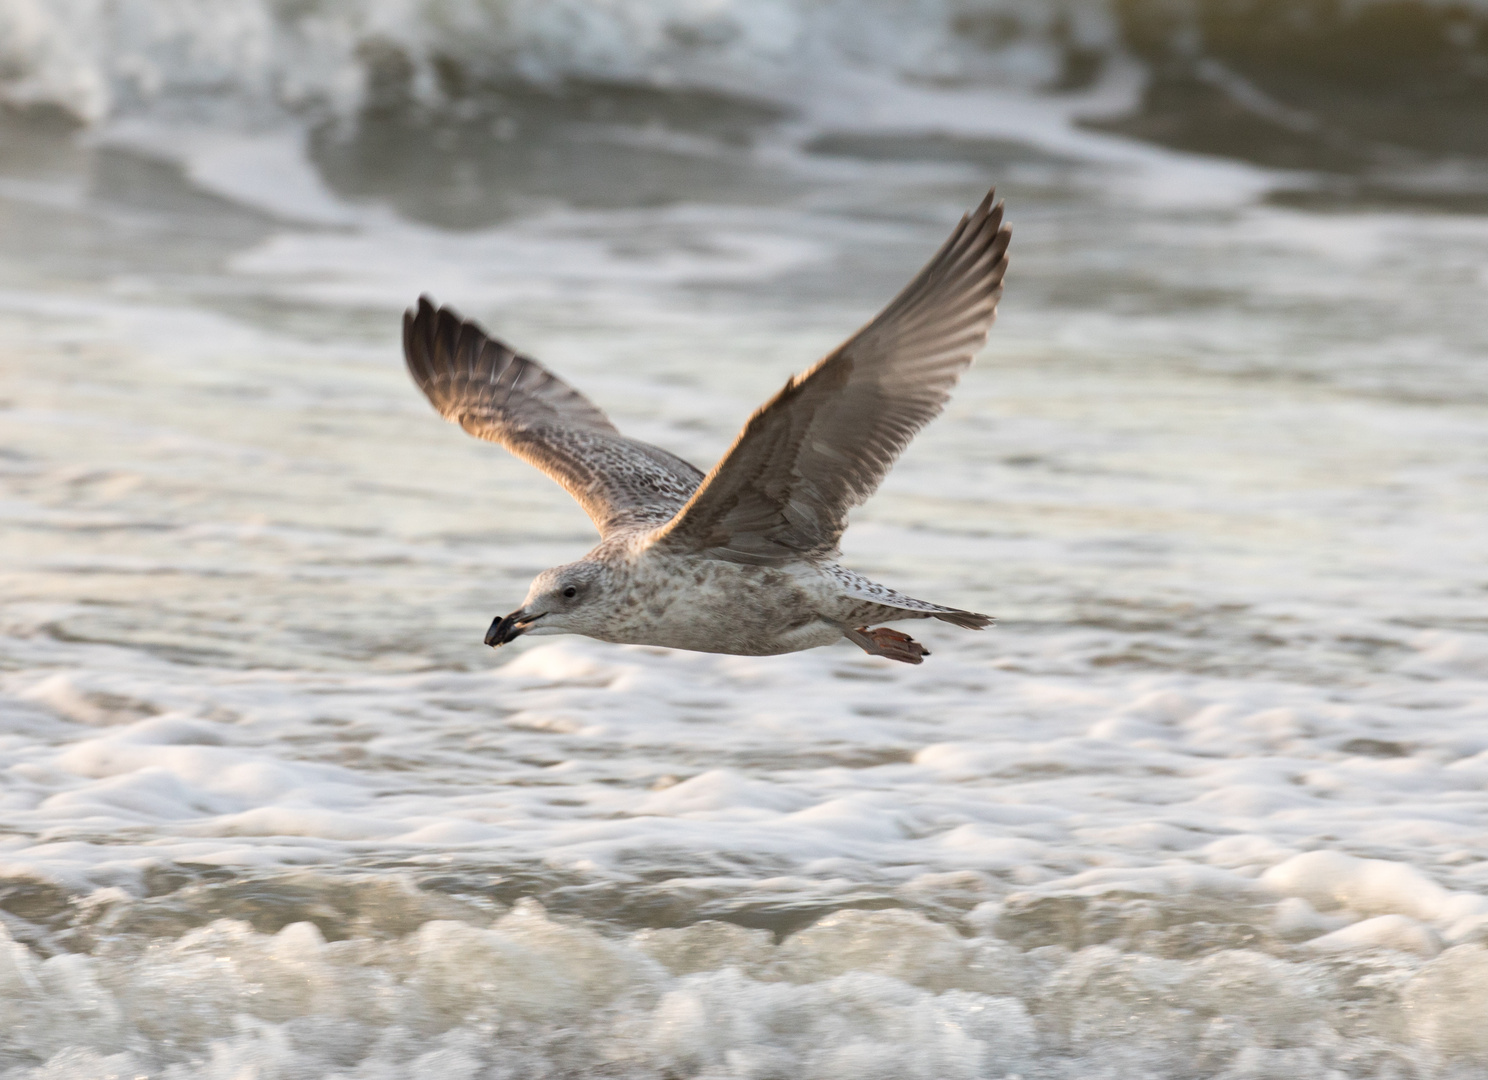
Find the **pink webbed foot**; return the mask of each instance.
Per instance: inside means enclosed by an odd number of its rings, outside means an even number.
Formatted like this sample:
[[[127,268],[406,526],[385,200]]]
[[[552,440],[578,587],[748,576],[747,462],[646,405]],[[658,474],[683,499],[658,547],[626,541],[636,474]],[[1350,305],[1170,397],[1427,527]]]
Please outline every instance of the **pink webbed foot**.
[[[927,649],[908,635],[887,627],[872,629],[861,627],[844,632],[846,637],[869,654],[911,664],[920,664],[924,657],[931,655]]]

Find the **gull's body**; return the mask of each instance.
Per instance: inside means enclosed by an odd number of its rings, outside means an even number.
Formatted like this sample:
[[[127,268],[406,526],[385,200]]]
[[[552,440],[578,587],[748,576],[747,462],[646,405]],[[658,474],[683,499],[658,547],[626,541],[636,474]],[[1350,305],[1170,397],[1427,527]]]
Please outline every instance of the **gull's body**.
[[[601,531],[602,542],[582,559],[538,574],[521,609],[493,622],[485,641],[495,647],[523,634],[580,633],[600,640],[742,655],[790,653],[847,638],[872,654],[918,664],[927,651],[902,633],[868,624],[931,617],[976,630],[990,623],[989,617],[904,596],[839,565],[834,559],[849,509],[870,496],[913,435],[937,413],[991,327],[1006,265],[1007,231],[990,193],[920,273],[873,321],[756,412],[725,456],[707,476],[669,452],[623,436],[594,405],[534,361],[518,355],[448,309],[435,309],[426,298],[405,318],[404,347],[410,372],[438,410],[476,436],[497,442],[547,472],[577,499]]]
[[[744,655],[773,655],[830,644],[843,638],[843,627],[855,628],[890,620],[948,614],[978,626],[986,624],[983,617],[926,603],[895,593],[831,561],[799,561],[780,566],[741,564],[694,553],[672,553],[654,548],[643,534],[616,544],[602,544],[573,567],[589,565],[601,568],[603,602],[589,602],[570,612],[561,632],[576,632],[605,641]],[[527,632],[542,634],[547,630],[539,620]]]

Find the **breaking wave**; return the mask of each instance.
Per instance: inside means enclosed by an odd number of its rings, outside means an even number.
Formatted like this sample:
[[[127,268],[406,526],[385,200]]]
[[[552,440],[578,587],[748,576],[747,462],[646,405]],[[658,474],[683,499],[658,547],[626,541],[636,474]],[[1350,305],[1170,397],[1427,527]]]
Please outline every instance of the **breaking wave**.
[[[517,81],[548,86],[569,79],[712,88],[771,97],[799,95],[824,74],[855,70],[919,81],[992,81],[1052,89],[1077,88],[1097,81],[1115,59],[1139,57],[1160,84],[1176,77],[1210,85],[1286,126],[1306,127],[1310,119],[1278,103],[1311,82],[1359,99],[1409,83],[1417,112],[1424,99],[1458,102],[1488,97],[1488,5],[1434,0],[1266,3],[1261,0],[824,0],[198,0],[0,0],[0,101],[13,108],[57,110],[86,123],[152,109],[225,108],[248,120],[284,112],[353,115],[364,108],[409,101],[432,107],[460,102],[485,87]]]
[[[1112,42],[1108,15],[1099,5],[1055,7],[1032,3],[968,5],[942,0],[808,3],[803,0],[629,0],[625,2],[478,0],[436,3],[413,0],[206,0],[129,0],[108,4],[78,0],[5,0],[0,5],[0,98],[14,107],[53,107],[89,123],[164,103],[228,102],[246,112],[325,110],[343,114],[403,95],[425,104],[449,102],[484,84],[518,81],[547,84],[567,78],[725,87],[758,93],[826,67],[860,65],[914,77],[945,79],[1000,74],[1039,81],[1058,75],[1050,43],[1060,38],[1102,47]]]

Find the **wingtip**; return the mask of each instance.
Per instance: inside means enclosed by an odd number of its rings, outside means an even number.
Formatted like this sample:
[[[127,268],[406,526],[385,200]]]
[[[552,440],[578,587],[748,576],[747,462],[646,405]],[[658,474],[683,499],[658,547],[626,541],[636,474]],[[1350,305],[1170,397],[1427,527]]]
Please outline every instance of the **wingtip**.
[[[981,237],[990,233],[998,239],[1010,234],[1010,230],[1004,220],[1005,212],[1005,200],[996,198],[996,188],[991,188],[976,209],[967,217],[973,224],[974,232]]]
[[[421,294],[415,305],[405,309],[403,316],[403,338],[405,357],[413,371],[415,343],[420,335],[427,335],[429,325],[437,310],[427,294]]]
[[[438,304],[427,292],[419,295],[416,307],[408,310],[417,323],[428,326],[435,326],[448,322],[462,324],[467,321],[453,306]]]

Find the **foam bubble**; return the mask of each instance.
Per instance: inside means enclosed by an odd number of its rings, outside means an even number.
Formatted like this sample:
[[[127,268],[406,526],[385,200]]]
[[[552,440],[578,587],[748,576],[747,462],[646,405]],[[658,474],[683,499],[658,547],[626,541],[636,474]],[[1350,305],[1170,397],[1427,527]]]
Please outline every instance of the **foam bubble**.
[[[1379,924],[1366,930],[1363,923],[1337,932],[1340,942],[1377,933],[1410,940],[1414,920],[1436,923],[1446,931],[1467,919],[1464,928],[1476,925],[1477,918],[1488,913],[1488,898],[1472,893],[1454,893],[1441,887],[1412,866],[1392,861],[1360,859],[1331,849],[1300,854],[1264,872],[1261,882],[1278,893],[1298,897],[1326,910],[1342,907],[1361,915],[1378,917],[1368,921]]]

